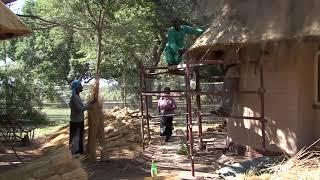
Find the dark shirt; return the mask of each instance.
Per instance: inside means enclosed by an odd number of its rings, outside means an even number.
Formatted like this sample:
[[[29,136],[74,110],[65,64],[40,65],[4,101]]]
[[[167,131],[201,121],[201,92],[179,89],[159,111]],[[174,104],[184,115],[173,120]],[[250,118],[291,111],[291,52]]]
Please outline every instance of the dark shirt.
[[[84,105],[79,95],[75,94],[76,95],[72,95],[69,104],[69,106],[71,110],[70,119],[71,122],[83,122],[84,120],[84,110],[85,112],[88,108],[88,106]]]

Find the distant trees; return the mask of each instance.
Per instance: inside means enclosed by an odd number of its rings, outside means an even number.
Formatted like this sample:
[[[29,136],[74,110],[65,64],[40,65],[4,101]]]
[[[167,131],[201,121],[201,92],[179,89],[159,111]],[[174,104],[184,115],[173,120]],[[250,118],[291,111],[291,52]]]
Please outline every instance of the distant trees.
[[[118,81],[124,92],[124,97],[131,93],[137,93],[139,61],[149,65],[155,66],[160,62],[163,49],[166,42],[166,30],[170,25],[170,21],[173,17],[177,17],[186,22],[192,24],[196,23],[196,19],[191,14],[197,6],[196,1],[188,0],[119,0],[89,0],[85,1],[75,0],[62,1],[58,0],[27,0],[20,16],[29,27],[33,29],[33,34],[29,37],[10,41],[7,47],[7,53],[10,58],[21,65],[27,72],[32,74],[47,86],[70,83],[71,80],[82,77],[89,78],[97,74],[97,68],[100,69],[99,74],[106,79],[113,79]]]

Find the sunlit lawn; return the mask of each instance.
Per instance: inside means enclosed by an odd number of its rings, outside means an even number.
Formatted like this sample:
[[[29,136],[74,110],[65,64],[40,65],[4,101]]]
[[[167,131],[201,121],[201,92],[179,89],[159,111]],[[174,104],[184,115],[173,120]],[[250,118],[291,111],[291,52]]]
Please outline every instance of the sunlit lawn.
[[[70,109],[68,108],[64,108],[52,105],[48,106],[45,106],[42,111],[44,113],[47,115],[49,121],[48,125],[39,125],[37,129],[36,130],[36,137],[43,137],[49,135],[53,133],[63,126],[67,125],[68,121],[69,123],[69,119]]]

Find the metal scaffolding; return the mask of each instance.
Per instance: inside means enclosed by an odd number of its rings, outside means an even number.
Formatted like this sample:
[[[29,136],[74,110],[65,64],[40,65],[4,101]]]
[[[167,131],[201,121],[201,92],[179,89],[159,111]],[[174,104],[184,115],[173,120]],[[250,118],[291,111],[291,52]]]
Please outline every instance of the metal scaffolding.
[[[202,112],[200,96],[204,95],[223,96],[228,96],[228,93],[224,92],[202,92],[200,86],[200,69],[195,67],[224,64],[224,61],[218,60],[203,60],[201,61],[188,61],[184,64],[176,66],[160,67],[146,67],[141,64],[140,71],[140,92],[141,129],[142,145],[145,150],[145,131],[144,133],[145,125],[145,121],[146,119],[148,141],[150,142],[151,138],[150,133],[150,119],[162,117],[161,115],[150,115],[147,101],[147,97],[159,96],[165,91],[147,91],[146,84],[146,78],[157,75],[166,73],[178,75],[184,75],[185,81],[185,90],[173,90],[170,92],[177,92],[181,95],[166,95],[173,97],[185,97],[186,103],[186,113],[174,114],[166,115],[169,116],[186,116],[187,136],[190,147],[189,155],[191,162],[191,168],[192,176],[195,176],[194,163],[193,128],[193,123],[192,118],[196,117],[198,126],[199,148],[201,151],[203,148],[202,117],[216,116],[218,115],[214,113]],[[260,116],[256,117],[231,115],[229,116],[218,116],[221,117],[243,120],[257,120],[261,122],[262,136],[262,148],[266,153],[266,140],[265,125],[266,121],[265,117],[264,94],[265,93],[264,84],[263,67],[262,60],[253,62],[259,63],[260,88],[255,91],[239,91],[238,94],[245,94],[258,95],[260,102],[261,111]],[[195,73],[196,86],[194,91],[191,88],[190,82],[193,70]],[[196,112],[192,113],[192,96],[196,96]],[[213,77],[218,79],[224,78],[223,76]],[[160,72],[154,72],[157,70],[163,70]],[[240,64],[240,60],[236,63]],[[178,72],[184,72],[182,74]]]

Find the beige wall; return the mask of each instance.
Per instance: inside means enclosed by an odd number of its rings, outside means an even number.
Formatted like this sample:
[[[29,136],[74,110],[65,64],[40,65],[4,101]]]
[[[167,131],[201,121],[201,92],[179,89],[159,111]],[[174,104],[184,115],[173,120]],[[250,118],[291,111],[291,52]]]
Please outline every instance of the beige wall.
[[[313,127],[320,127],[314,125],[318,124],[319,118],[317,118],[316,114],[318,110],[314,109],[312,105],[313,105],[315,97],[315,80],[314,82],[315,74],[315,70],[314,62],[315,55],[317,51],[318,45],[314,43],[309,42],[303,47],[301,52],[298,56],[299,62],[298,69],[299,75],[298,79],[299,83],[299,101],[298,106],[299,110],[299,114],[298,118],[299,118],[298,124],[299,130],[299,137],[298,141],[299,147],[308,146],[314,142],[318,138],[317,133],[318,129]]]
[[[303,146],[312,143],[314,139],[314,135],[312,126],[315,122],[315,113],[312,108],[313,92],[313,69],[312,71],[313,62],[312,57],[314,53],[310,46],[306,46],[299,44],[293,44],[288,41],[271,48],[265,48],[269,52],[264,58],[264,67],[265,87],[266,91],[265,98],[265,115],[268,121],[266,125],[267,143],[267,149],[273,151],[284,151],[289,154],[294,154]],[[262,149],[261,125],[258,121],[250,120],[234,120],[230,119],[228,122],[228,140],[239,144],[248,145],[252,147]],[[254,90],[259,88],[259,69],[253,63],[244,63],[241,67],[241,90]],[[260,101],[257,95],[239,95],[238,104],[235,110],[239,115],[250,116],[254,115],[259,117],[260,113]],[[248,59],[256,59],[260,55],[252,53],[260,50],[253,48],[247,48],[242,52],[241,61]]]
[[[316,108],[311,106],[315,103],[315,93],[316,89],[315,84],[315,59],[316,53],[320,51],[319,48],[320,43],[310,43],[305,47],[305,52],[306,52],[300,60],[299,64],[300,64],[300,95],[299,103],[300,107],[299,106],[300,117],[301,121],[299,121],[299,126],[306,128],[301,129],[301,134],[302,138],[299,144],[302,146],[305,146],[314,142],[320,138],[320,108],[319,104]],[[310,131],[305,130],[302,129],[309,129]],[[319,145],[320,143],[316,144]]]

